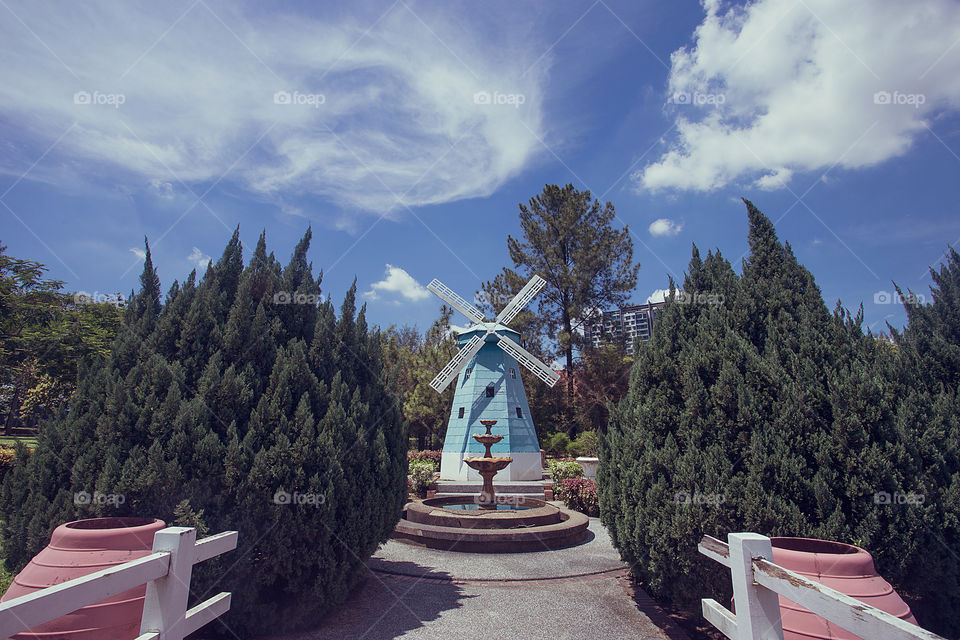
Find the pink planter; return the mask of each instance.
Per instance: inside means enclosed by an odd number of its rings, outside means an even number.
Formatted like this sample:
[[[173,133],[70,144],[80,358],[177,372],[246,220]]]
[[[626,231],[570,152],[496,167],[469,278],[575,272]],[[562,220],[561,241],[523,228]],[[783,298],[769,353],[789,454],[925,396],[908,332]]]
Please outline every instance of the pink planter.
[[[166,526],[162,520],[147,518],[98,518],[67,523],[56,528],[47,547],[37,554],[16,577],[0,601],[7,601],[20,596],[110,567],[143,557],[151,553],[154,534]],[[138,636],[146,585],[129,590],[14,636],[18,640],[132,640]]]
[[[916,624],[909,607],[877,572],[871,555],[862,548],[842,543],[802,538],[771,538],[774,563],[912,623]],[[858,637],[831,623],[781,596],[779,600],[785,640],[831,639],[844,640],[854,640]]]

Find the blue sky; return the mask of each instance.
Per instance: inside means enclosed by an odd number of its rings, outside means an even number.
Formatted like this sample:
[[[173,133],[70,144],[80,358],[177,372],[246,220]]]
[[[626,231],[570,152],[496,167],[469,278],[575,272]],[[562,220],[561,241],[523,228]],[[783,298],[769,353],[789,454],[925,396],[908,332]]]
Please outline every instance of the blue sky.
[[[904,324],[903,308],[882,298],[894,281],[929,298],[927,268],[960,242],[960,4],[947,0],[848,0],[764,0],[740,5],[715,1],[455,2],[284,3],[272,5],[193,0],[158,3],[51,3],[5,1],[0,8],[0,48],[4,60],[0,90],[0,238],[12,255],[40,260],[72,290],[105,293],[133,289],[141,268],[142,238],[148,236],[164,288],[222,250],[237,223],[249,253],[263,228],[270,247],[284,262],[308,225],[315,231],[310,257],[337,303],[355,276],[372,323],[429,325],[441,303],[422,288],[435,276],[466,297],[507,264],[506,235],[519,233],[517,208],[549,183],[572,184],[616,205],[618,224],[629,225],[642,268],[634,300],[641,302],[684,272],[693,242],[704,251],[718,247],[738,267],[746,248],[745,196],[766,213],[818,281],[828,305],[864,306],[867,327]]]

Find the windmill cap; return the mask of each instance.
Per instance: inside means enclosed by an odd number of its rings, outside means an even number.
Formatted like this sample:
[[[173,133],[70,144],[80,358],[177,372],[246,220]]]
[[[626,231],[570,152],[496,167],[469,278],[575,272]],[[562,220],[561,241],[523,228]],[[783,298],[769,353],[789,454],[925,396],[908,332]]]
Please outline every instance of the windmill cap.
[[[476,324],[462,331],[457,334],[458,340],[461,346],[467,342],[475,335],[484,335],[489,331],[493,331],[499,335],[506,335],[512,339],[519,340],[520,334],[516,331],[504,325],[493,322]],[[493,342],[497,339],[489,334],[486,338],[486,342]]]

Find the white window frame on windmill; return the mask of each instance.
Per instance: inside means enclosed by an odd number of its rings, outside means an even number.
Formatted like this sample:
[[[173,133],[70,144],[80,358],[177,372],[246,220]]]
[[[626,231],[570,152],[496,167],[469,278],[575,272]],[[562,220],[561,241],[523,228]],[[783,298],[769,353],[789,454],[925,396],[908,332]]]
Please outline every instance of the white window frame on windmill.
[[[535,275],[491,322],[475,307],[438,280],[434,280],[426,287],[448,304],[465,315],[472,323],[467,330],[459,332],[457,353],[429,384],[439,394],[458,378],[453,406],[472,405],[469,421],[458,420],[452,411],[446,432],[441,460],[441,480],[476,481],[481,477],[462,460],[472,455],[471,423],[481,418],[503,420],[504,438],[499,444],[498,454],[513,459],[508,469],[509,481],[542,480],[542,464],[534,422],[528,408],[521,419],[514,417],[517,407],[528,407],[527,397],[518,370],[521,365],[550,387],[555,386],[560,378],[559,374],[521,346],[522,335],[508,326],[520,311],[547,285],[544,279]],[[496,401],[476,403],[477,399],[485,396],[485,386],[493,379]],[[480,371],[467,382],[468,366],[472,369],[479,366]],[[514,369],[509,373],[511,382],[507,382],[508,369]]]

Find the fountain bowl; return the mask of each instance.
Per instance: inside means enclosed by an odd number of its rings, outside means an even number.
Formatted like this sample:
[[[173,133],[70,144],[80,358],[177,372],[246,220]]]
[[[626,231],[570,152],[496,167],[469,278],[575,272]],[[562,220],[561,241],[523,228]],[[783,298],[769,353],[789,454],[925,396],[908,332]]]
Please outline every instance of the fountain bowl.
[[[520,510],[455,510],[446,507],[475,503],[475,498],[468,496],[450,496],[409,503],[404,508],[403,516],[391,537],[402,542],[431,548],[462,552],[487,553],[536,552],[575,546],[588,538],[589,518],[581,513],[560,508],[535,498],[506,498],[498,501],[505,504],[513,500],[527,508]]]
[[[476,470],[482,472],[487,471],[498,472],[508,466],[512,461],[512,457],[495,457],[491,458],[483,457],[472,457],[462,459],[467,465]]]

